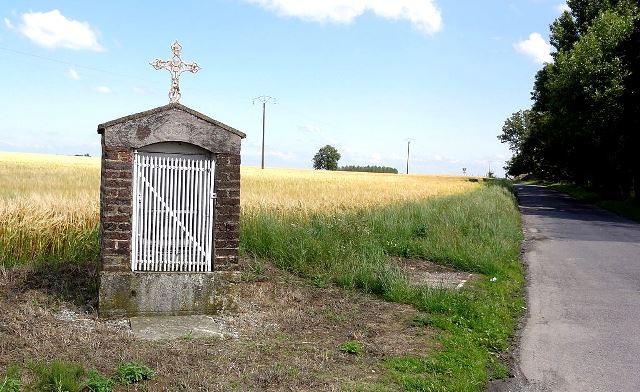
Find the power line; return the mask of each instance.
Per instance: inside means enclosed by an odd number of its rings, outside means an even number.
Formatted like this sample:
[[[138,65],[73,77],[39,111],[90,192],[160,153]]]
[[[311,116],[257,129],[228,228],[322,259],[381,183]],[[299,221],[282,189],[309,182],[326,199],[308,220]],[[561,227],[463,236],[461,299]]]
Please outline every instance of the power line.
[[[69,66],[76,68],[81,69],[108,74],[114,76],[125,78],[140,80],[144,80],[142,78],[135,76],[116,73],[98,68],[80,65],[70,62],[53,58],[32,53],[26,52],[21,51],[0,46],[0,50],[24,56],[31,57],[39,59],[57,63]]]
[[[262,103],[262,144],[261,165],[261,169],[264,169],[265,142],[265,129],[266,107],[266,103],[271,103],[276,104],[276,99],[272,97],[263,95],[258,97],[254,98],[252,103],[255,104],[256,100]]]

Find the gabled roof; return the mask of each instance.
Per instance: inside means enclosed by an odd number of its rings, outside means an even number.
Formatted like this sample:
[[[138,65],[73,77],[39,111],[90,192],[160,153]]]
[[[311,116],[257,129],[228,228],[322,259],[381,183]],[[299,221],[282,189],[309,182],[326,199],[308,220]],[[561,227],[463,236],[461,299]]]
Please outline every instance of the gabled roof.
[[[158,113],[175,109],[183,111],[213,125],[217,126],[241,137],[241,138],[245,138],[246,134],[234,128],[213,119],[199,112],[178,103],[170,103],[170,104],[159,107],[113,120],[98,125],[97,133],[102,134],[106,128],[117,124],[136,119],[149,116]]]

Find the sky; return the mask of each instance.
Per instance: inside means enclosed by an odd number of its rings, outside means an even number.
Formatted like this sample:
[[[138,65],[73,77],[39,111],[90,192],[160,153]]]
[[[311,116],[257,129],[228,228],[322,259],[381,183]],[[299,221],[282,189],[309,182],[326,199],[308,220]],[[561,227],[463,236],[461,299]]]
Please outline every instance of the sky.
[[[476,1],[432,0],[298,0],[120,1],[63,1],[3,0],[0,4],[0,151],[100,155],[100,138],[96,131],[98,124],[167,104],[171,77],[166,70],[155,70],[149,63],[155,59],[170,60],[172,43],[177,39],[182,46],[181,60],[196,63],[202,68],[197,74],[183,73],[180,79],[181,103],[247,134],[242,143],[242,165],[260,166],[262,135],[262,105],[253,98],[266,95],[276,99],[266,105],[265,167],[311,168],[314,153],[329,143],[341,153],[340,165],[383,165],[406,171],[407,147],[410,140],[409,173],[442,174],[485,175],[489,168],[500,177],[511,153],[497,139],[505,119],[517,110],[529,108],[534,75],[544,62],[552,62],[548,40],[549,25],[567,6],[560,0],[498,0]]]

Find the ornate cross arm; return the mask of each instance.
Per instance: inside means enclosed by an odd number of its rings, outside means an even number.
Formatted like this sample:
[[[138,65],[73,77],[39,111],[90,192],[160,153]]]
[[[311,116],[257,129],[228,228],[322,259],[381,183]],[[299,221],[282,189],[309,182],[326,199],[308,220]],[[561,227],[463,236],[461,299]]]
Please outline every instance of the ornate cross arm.
[[[181,97],[179,83],[179,77],[181,73],[187,71],[192,73],[196,73],[202,68],[196,63],[186,63],[181,60],[180,55],[182,48],[178,41],[175,41],[171,47],[173,54],[172,60],[164,60],[156,59],[150,63],[156,70],[163,69],[167,69],[171,75],[171,87],[169,91],[169,95],[170,103],[177,103]]]

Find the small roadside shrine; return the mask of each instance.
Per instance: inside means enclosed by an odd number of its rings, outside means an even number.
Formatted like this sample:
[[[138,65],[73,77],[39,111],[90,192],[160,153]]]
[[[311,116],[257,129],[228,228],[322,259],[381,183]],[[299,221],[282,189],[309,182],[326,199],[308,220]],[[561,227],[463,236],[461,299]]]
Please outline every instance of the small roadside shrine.
[[[172,46],[173,58],[167,61],[157,60],[151,63],[156,69],[168,69],[172,77],[170,104],[98,125],[102,148],[100,215],[101,251],[100,255],[99,310],[100,317],[148,315],[208,314],[234,306],[233,285],[239,279],[238,263],[240,196],[240,148],[244,133],[180,104],[179,76],[183,71],[196,72],[201,68],[195,63],[184,63],[180,58],[181,47],[176,41]]]

